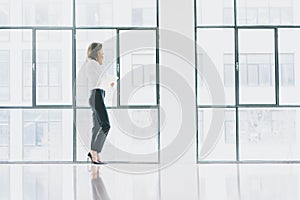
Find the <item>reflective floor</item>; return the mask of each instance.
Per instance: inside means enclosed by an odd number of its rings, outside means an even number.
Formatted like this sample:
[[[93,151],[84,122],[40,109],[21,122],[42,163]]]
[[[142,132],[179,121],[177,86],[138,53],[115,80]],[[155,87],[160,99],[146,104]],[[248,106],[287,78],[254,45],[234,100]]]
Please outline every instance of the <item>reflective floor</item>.
[[[148,167],[153,168],[153,165],[110,164],[98,166],[87,164],[71,165],[73,164],[54,164],[50,165],[46,164],[15,164],[9,165],[3,163],[0,167],[0,200],[6,200],[10,199],[17,200],[73,200],[105,200],[109,199],[116,200],[191,200],[195,199],[208,200],[294,200],[300,199],[300,165],[296,164],[197,164],[185,165],[183,164],[178,164],[167,167],[160,170],[154,170],[142,173],[135,174],[126,169],[138,167],[145,169]]]

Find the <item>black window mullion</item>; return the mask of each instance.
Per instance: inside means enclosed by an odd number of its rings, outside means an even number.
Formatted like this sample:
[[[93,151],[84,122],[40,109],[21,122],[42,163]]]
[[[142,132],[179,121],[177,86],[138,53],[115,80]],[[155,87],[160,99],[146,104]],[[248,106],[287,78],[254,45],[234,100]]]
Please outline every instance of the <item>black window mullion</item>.
[[[159,66],[159,28],[156,29],[156,75],[155,73],[156,79],[156,101],[158,108],[157,117],[158,121],[157,119],[158,126],[157,128],[158,134],[158,160],[159,164],[161,160],[160,151],[161,147],[160,144],[161,144],[160,139],[160,87]],[[159,26],[158,14],[157,15],[157,27]],[[157,7],[158,7],[158,0],[157,1]],[[158,12],[158,8],[157,8],[157,12]]]
[[[120,90],[121,92],[120,87],[121,82],[120,79],[120,29],[117,29],[117,37],[116,46],[117,50],[116,51],[117,61],[116,65],[117,63],[117,76],[119,79],[118,78],[117,91],[117,107],[120,107]]]
[[[36,30],[34,27],[32,30],[32,107],[36,107]]]
[[[77,160],[77,132],[76,128],[77,124],[77,112],[76,105],[77,107],[76,100],[76,12],[76,0],[73,0],[73,4],[72,27],[72,87],[73,85],[72,92],[72,102],[73,122],[73,146],[72,144],[73,152],[73,162],[76,162]],[[76,186],[76,184],[74,183],[75,185],[73,186]]]
[[[279,60],[278,55],[278,28],[274,28],[274,39],[275,47],[274,45],[275,51],[275,90],[276,106],[279,106],[279,63],[278,58]]]
[[[236,161],[238,161],[240,160],[240,156],[239,137],[239,107],[238,107],[240,103],[239,102],[239,51],[238,44],[239,46],[238,39],[238,34],[239,30],[237,24],[237,0],[234,0],[234,28],[235,32],[234,39],[235,63],[235,106],[236,104],[235,112],[236,122],[235,126],[236,130]]]

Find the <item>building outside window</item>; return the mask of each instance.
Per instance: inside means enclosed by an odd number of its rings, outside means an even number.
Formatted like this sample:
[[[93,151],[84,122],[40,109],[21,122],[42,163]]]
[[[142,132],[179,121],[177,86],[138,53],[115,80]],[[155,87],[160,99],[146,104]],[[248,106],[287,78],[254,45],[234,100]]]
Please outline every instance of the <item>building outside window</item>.
[[[152,62],[155,55],[151,54],[145,54],[147,53],[143,54],[132,54],[131,57],[132,66],[131,64],[132,69],[131,70],[132,82],[132,86],[145,86],[150,84],[148,83],[155,83],[155,76],[153,68],[155,67]]]
[[[0,2],[0,25],[8,25],[9,23],[10,14],[9,9],[10,5],[9,7],[9,2],[8,0],[4,0]]]
[[[61,72],[62,64],[62,55],[61,50],[41,50],[38,52],[37,73],[37,90],[39,90],[39,96],[40,100],[61,100],[62,98],[62,70]]]
[[[274,66],[272,58],[273,58],[271,54],[240,54],[240,62],[239,66],[240,72],[240,79],[241,85],[252,87],[250,86],[269,86],[273,85],[274,81],[271,76],[273,69],[274,71]],[[281,79],[281,83],[280,81],[281,86],[295,86],[294,73],[294,63],[293,65],[294,55],[292,54],[280,54],[281,62],[280,71]],[[233,65],[225,62],[227,60],[226,57],[230,57],[230,55],[226,54],[224,56],[224,83],[225,87],[233,86],[234,78],[231,73]]]
[[[31,50],[23,50],[23,70],[23,74],[22,72],[23,78],[23,86],[22,91],[23,101],[27,101],[31,100],[32,90],[32,67],[31,54]]]
[[[287,87],[291,86],[295,86],[295,79],[294,62],[294,54],[280,54],[280,67],[281,78],[280,80],[281,86],[285,86]]]
[[[265,143],[274,144],[278,143],[289,144],[293,144],[296,138],[296,111],[290,110],[249,110],[245,111],[240,111],[240,141],[243,143]]]
[[[10,57],[9,53],[10,54],[8,50],[0,50],[0,72],[1,70],[0,77],[0,100],[6,101],[10,99]]]
[[[292,24],[293,22],[293,7],[291,6],[289,7],[239,7],[239,9],[238,20],[239,24]],[[224,7],[223,10],[223,23],[226,24],[232,24],[232,18],[233,8],[231,7]]]
[[[10,115],[9,111],[0,111],[0,160],[7,160],[9,157],[10,136]]]
[[[39,111],[33,110],[35,111],[23,111],[23,160],[35,160],[43,158],[51,159],[53,155],[52,151],[59,151],[62,147],[60,143],[62,139],[62,111]]]

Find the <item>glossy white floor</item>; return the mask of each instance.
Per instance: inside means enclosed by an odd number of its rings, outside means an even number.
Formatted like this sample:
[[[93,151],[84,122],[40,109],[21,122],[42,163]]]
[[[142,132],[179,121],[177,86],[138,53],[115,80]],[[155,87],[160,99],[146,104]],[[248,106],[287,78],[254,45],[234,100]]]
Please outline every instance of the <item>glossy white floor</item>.
[[[103,165],[99,166],[84,164],[75,165],[69,164],[62,165],[58,164],[46,165],[48,164],[16,164],[8,165],[4,164],[0,166],[0,199],[5,200],[9,199],[14,200],[28,199],[29,200],[96,200],[105,200],[109,199],[116,200],[191,200],[195,199],[208,200],[293,200],[300,199],[299,190],[300,192],[300,165],[296,164],[242,164],[238,165],[234,164],[206,164],[192,165],[176,164],[154,172],[135,174],[122,171],[121,173],[122,165],[112,164]],[[132,168],[136,167],[150,167],[146,165],[138,165],[122,164]]]

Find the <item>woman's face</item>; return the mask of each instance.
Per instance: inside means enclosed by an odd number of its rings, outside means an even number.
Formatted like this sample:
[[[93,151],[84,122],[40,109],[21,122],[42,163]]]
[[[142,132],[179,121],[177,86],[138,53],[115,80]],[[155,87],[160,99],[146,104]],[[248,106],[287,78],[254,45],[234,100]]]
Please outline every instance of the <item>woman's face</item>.
[[[97,60],[100,65],[104,64],[103,63],[103,49],[100,49],[98,52],[97,57],[98,55]]]

